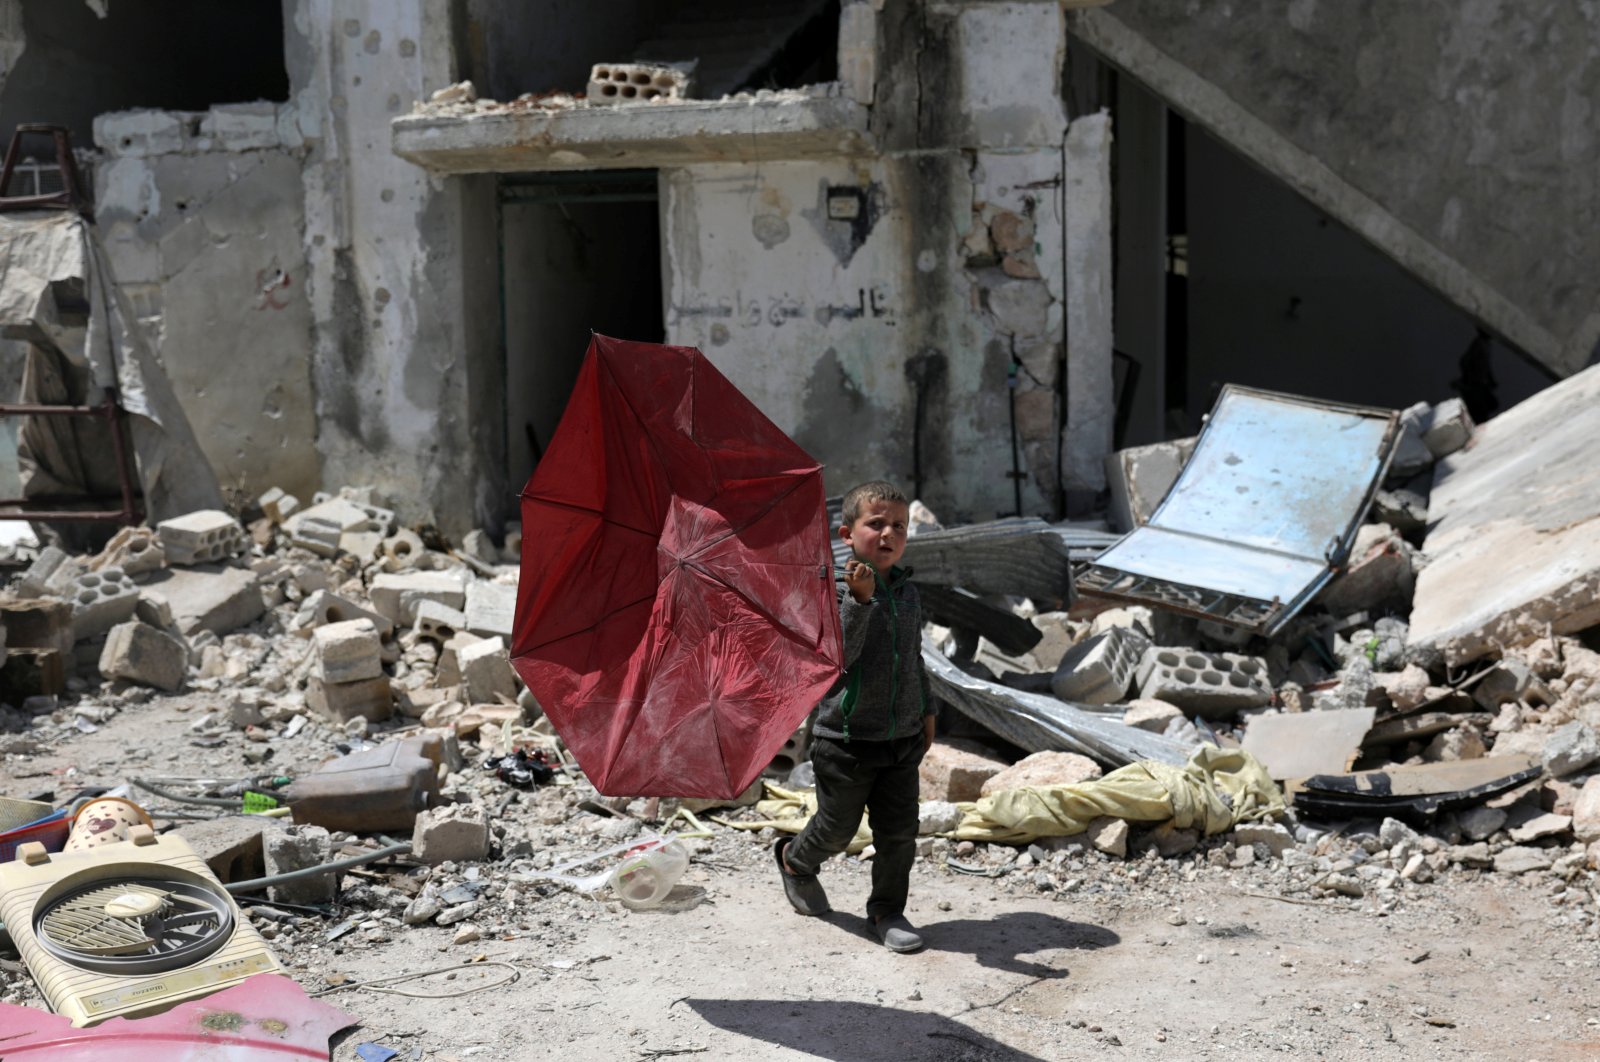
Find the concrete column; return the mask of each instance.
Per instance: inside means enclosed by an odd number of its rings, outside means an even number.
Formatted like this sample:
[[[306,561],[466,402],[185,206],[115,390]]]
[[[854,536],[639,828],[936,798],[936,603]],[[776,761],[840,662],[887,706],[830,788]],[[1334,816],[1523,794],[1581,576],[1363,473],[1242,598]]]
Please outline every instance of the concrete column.
[[[1115,410],[1112,367],[1113,309],[1111,278],[1111,214],[1110,157],[1112,138],[1109,115],[1104,112],[1074,120],[1065,138],[1066,411],[1063,432],[1063,464],[1069,514],[1088,510],[1105,485],[1104,458],[1111,452]]]
[[[313,374],[324,485],[370,484],[379,488],[405,520],[429,519],[453,537],[494,518],[505,501],[495,478],[503,459],[503,417],[489,410],[504,373],[498,379],[491,178],[436,179],[391,152],[388,121],[455,79],[451,0],[294,0],[287,10],[286,37],[292,88],[310,149],[305,171],[306,243],[313,313]]]

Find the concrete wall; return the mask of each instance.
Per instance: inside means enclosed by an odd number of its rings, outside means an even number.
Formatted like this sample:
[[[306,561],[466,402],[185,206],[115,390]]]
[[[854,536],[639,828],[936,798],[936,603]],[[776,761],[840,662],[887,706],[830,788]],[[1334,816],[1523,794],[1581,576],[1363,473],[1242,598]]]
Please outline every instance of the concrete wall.
[[[430,520],[452,535],[499,520],[512,505],[504,477],[504,448],[492,186],[485,177],[437,181],[390,151],[387,121],[456,78],[454,4],[441,0],[287,0],[285,9],[290,81],[309,152],[305,169],[306,245],[313,330],[312,370],[324,484],[374,484],[407,520]]]
[[[150,332],[181,402],[222,487],[250,499],[275,484],[305,499],[320,486],[310,376],[311,317],[306,282],[300,152],[280,135],[293,119],[271,104],[219,108],[205,113],[142,111],[99,116],[95,122],[97,145],[104,154],[95,171],[97,221],[114,273]]]
[[[887,477],[919,492],[937,512],[953,519],[990,519],[1020,510],[1053,514],[1062,503],[1062,366],[1067,297],[1065,121],[1057,92],[1063,37],[1056,3],[903,4],[876,17],[880,59],[872,124],[887,152],[872,159],[683,167],[663,175],[668,340],[697,345],[778,424],[826,465],[829,490],[838,492],[866,478]],[[1083,323],[1082,367],[1110,360],[1109,299]],[[1098,469],[1105,448],[1092,425],[1064,460]],[[1102,159],[1108,142],[1086,147],[1085,159]],[[1092,404],[1094,387],[1086,382],[1082,398]]]
[[[1058,486],[1056,393],[1062,316],[1061,161],[1058,149],[1010,154],[952,151],[852,162],[691,167],[666,173],[664,210],[668,341],[697,345],[778,424],[826,465],[829,490],[839,492],[864,479],[886,477],[913,488],[920,461],[924,499],[940,513],[968,520],[1013,512],[1011,377],[1016,364],[1016,424],[1024,512],[1051,511]],[[923,391],[920,455],[916,453],[917,387]]]
[[[1074,14],[1071,29],[1187,115],[1281,178],[1469,313],[1557,372],[1571,372],[1588,361],[1600,337],[1600,196],[1600,135],[1600,62],[1593,5],[1547,0],[1513,4],[1495,0],[1424,0],[1403,4],[1301,0],[1286,4],[1173,4],[1150,0],[1120,0],[1111,7]]]

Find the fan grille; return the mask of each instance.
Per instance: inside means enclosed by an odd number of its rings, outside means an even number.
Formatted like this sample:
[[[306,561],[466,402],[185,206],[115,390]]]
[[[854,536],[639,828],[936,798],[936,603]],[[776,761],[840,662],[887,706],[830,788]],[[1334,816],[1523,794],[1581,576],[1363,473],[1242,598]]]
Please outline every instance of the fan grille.
[[[100,880],[66,893],[42,908],[35,921],[35,932],[43,947],[61,961],[96,972],[127,974],[159,972],[181,968],[207,957],[228,941],[233,928],[233,912],[227,900],[199,884],[186,881],[149,878]]]

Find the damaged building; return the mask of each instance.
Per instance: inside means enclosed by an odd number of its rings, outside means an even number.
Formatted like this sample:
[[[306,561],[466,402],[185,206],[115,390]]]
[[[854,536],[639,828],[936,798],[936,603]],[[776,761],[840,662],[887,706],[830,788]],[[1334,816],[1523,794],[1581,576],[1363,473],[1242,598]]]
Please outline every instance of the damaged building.
[[[1192,435],[1225,382],[1389,407],[1462,395],[1479,421],[1589,362],[1600,334],[1596,276],[1592,32],[1567,5],[1478,12],[1439,2],[1388,15],[1315,3],[1231,14],[1125,0],[1106,6],[1036,2],[666,4],[523,6],[486,0],[26,3],[0,3],[0,124],[59,123],[80,147],[111,269],[149,333],[223,488],[244,500],[275,486],[305,498],[324,482],[367,482],[450,534],[502,526],[563,409],[589,331],[697,346],[827,468],[831,489],[887,474],[953,519],[1082,514],[1102,504],[1113,449]],[[1539,45],[1540,63],[1520,61],[1506,40]],[[640,72],[662,84],[630,99]]]

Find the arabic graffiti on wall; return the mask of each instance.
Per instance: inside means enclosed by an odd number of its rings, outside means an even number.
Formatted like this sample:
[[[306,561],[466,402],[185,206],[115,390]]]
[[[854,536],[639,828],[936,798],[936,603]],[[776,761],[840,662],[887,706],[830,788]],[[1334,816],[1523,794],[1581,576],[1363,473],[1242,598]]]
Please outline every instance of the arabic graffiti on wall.
[[[714,343],[726,342],[731,335],[731,329],[782,328],[790,323],[810,319],[825,327],[836,321],[877,320],[888,326],[897,324],[893,296],[883,284],[856,289],[853,299],[848,296],[838,300],[808,300],[787,294],[746,296],[738,290],[731,296],[693,295],[684,302],[672,304],[670,325],[697,319],[711,321],[709,332]]]

